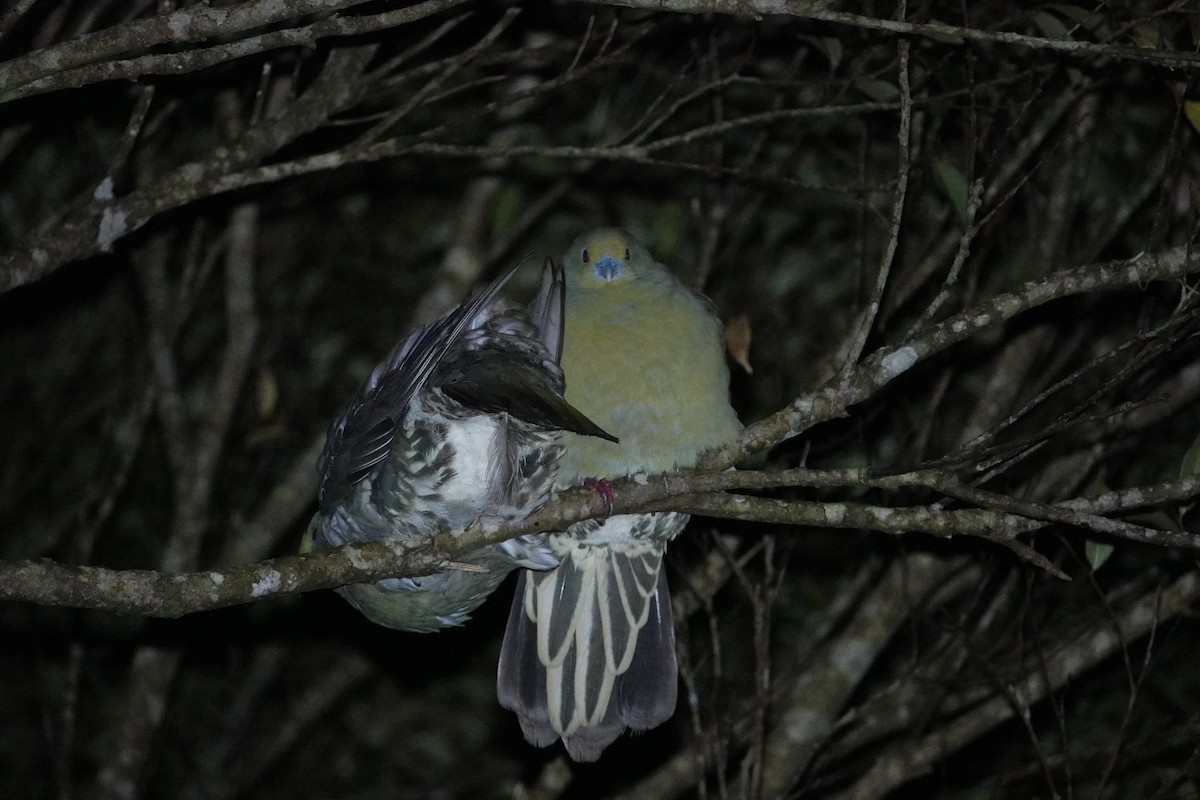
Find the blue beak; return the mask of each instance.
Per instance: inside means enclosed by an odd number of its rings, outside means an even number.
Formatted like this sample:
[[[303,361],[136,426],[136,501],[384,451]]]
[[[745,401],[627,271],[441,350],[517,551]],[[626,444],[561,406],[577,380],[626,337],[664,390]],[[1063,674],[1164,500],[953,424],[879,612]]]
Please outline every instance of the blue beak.
[[[605,256],[594,263],[593,268],[595,274],[600,280],[607,281],[613,280],[620,275],[622,267],[621,263],[616,259],[611,256]]]

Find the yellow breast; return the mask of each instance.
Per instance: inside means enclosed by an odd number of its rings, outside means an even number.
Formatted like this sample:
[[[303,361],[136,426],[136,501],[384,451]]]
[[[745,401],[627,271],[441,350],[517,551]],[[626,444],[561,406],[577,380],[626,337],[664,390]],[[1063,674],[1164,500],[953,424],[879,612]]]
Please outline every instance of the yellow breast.
[[[636,472],[659,472],[693,464],[700,452],[734,438],[742,428],[729,404],[729,383],[720,322],[697,296],[677,285],[636,282],[595,288],[572,286],[568,292],[563,357],[567,401],[620,439],[619,444],[569,434],[559,472],[559,485],[573,484],[585,477],[615,477]]]

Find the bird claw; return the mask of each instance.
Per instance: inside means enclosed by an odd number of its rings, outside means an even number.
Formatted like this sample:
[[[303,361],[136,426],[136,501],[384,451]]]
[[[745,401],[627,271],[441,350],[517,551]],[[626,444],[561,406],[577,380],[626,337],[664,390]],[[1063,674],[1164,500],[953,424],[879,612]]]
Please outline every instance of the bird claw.
[[[589,477],[584,479],[583,484],[594,489],[601,497],[604,502],[606,510],[606,516],[611,517],[614,509],[614,497],[612,487],[606,479]]]

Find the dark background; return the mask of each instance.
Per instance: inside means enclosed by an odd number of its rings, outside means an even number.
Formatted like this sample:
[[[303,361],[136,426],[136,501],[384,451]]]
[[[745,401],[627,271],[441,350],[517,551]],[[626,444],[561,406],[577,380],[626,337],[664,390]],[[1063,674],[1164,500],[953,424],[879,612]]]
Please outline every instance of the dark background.
[[[337,3],[338,17],[304,11],[222,28],[189,41],[136,26],[160,14],[261,8],[259,3],[42,2],[2,7],[0,16],[0,415],[0,557],[172,571],[226,567],[293,552],[314,505],[315,461],[328,421],[394,341],[509,265],[527,259],[510,295],[528,297],[541,261],[596,225],[624,225],[753,340],[731,345],[754,369],[733,366],[734,406],[751,423],[836,380],[884,263],[891,266],[864,350],[898,345],[930,324],[1059,270],[1189,247],[1196,235],[1199,106],[1190,106],[1200,15],[1189,3],[912,3],[904,21],[953,25],[970,35],[887,30],[893,4],[795,9],[790,17],[731,1],[723,14],[662,13],[575,3],[464,4],[410,21],[383,19],[396,5]],[[405,635],[370,625],[329,591],[160,621],[18,603],[0,604],[0,796],[7,798],[608,797],[1189,798],[1200,792],[1195,553],[1059,526],[1022,537],[1071,580],[1063,580],[986,540],[696,519],[670,555],[684,682],[678,715],[661,729],[616,743],[597,766],[570,766],[557,748],[536,752],[494,700],[494,670],[511,590],[505,585],[463,630]],[[1194,471],[1200,367],[1189,284],[1159,282],[1097,289],[1044,303],[929,358],[858,405],[759,456],[756,466],[867,467],[894,473],[929,464],[1002,497],[1042,504],[1168,481]],[[778,489],[776,497],[889,506],[979,507],[926,489],[880,489],[850,480],[837,489]],[[1112,515],[1153,529],[1186,530],[1191,506],[1184,498]],[[58,47],[85,71],[57,62],[39,85],[5,70]],[[254,38],[289,32],[299,38],[279,47]],[[125,32],[113,48],[89,32]]]

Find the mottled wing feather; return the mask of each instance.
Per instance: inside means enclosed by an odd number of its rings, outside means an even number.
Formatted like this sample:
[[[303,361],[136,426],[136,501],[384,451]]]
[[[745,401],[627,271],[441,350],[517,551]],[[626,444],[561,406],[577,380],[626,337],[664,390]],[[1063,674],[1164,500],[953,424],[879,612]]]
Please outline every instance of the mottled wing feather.
[[[502,424],[497,427],[490,444],[488,460],[492,470],[488,478],[487,496],[492,504],[510,506],[516,501],[520,486],[520,458],[521,450],[519,437],[509,424]]]
[[[389,417],[381,420],[370,430],[365,432],[353,454],[355,459],[345,464],[346,480],[351,486],[364,479],[376,465],[385,459],[390,452],[397,421]]]
[[[424,386],[440,363],[458,342],[464,331],[471,327],[477,315],[490,303],[516,270],[515,266],[448,314],[435,322],[417,329],[393,349],[351,400],[344,412],[332,423],[324,449],[318,462],[318,498],[321,511],[329,514],[343,500],[354,485],[365,478],[391,454],[395,427],[399,425],[415,394]]]
[[[494,549],[512,560],[517,566],[540,571],[551,569],[557,566],[559,562],[545,543],[545,534],[536,534],[524,534],[494,545]]]

